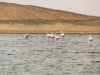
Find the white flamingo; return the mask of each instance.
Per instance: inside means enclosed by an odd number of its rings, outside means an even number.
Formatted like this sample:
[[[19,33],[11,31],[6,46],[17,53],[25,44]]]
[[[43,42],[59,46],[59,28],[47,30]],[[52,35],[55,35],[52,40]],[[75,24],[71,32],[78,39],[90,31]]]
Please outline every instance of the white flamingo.
[[[64,37],[65,35],[62,30],[61,32],[61,37]]]
[[[48,33],[46,34],[48,39],[49,38],[52,36]]]
[[[57,45],[58,45],[59,37],[59,35],[57,34],[55,34],[55,37]]]
[[[89,35],[89,38],[88,38],[90,42],[90,47],[92,44],[93,39],[91,35]]]
[[[55,35],[55,39],[58,40],[59,40],[59,37],[56,33]]]
[[[53,43],[54,41],[55,35],[52,33],[51,32],[50,36],[52,40]]]
[[[50,42],[50,40],[51,34],[47,33],[46,35],[48,39],[48,42]]]

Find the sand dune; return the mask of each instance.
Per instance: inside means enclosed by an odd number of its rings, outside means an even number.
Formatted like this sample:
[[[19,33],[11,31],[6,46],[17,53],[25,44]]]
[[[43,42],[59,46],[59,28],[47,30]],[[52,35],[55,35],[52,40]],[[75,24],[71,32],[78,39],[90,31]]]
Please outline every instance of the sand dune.
[[[100,17],[94,16],[84,15],[70,12],[66,11],[56,10],[46,8],[35,6],[25,5],[21,5],[10,3],[0,2],[0,33],[39,33],[54,32],[58,32],[62,30],[67,33],[71,32],[76,33],[80,32],[91,33],[100,33]]]

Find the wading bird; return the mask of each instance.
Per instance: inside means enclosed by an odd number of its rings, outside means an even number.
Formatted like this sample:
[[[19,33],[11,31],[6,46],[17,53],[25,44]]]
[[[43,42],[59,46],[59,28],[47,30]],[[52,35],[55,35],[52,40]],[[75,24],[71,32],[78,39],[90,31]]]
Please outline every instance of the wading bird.
[[[59,40],[59,37],[56,33],[55,35],[55,39],[58,40]]]
[[[88,38],[90,42],[90,47],[92,44],[93,39],[91,35],[89,35],[89,38]]]
[[[53,43],[54,41],[55,35],[52,33],[50,35],[51,37]]]
[[[24,38],[28,38],[29,36],[29,34],[25,34],[24,37]]]
[[[65,36],[62,30],[61,32],[61,37],[64,37]]]
[[[47,33],[46,35],[48,39],[48,42],[50,42],[51,34]]]

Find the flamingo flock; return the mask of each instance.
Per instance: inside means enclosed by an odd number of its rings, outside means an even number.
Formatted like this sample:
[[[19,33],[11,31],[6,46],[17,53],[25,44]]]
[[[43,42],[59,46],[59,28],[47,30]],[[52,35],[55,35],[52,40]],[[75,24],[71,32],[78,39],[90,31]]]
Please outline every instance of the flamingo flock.
[[[55,38],[56,40],[56,41],[60,39],[61,36],[61,38],[65,36],[66,35],[62,32],[64,31],[59,32],[62,34],[58,35],[56,32],[56,34],[52,33],[47,33],[46,35],[48,39],[48,42],[50,42],[50,38],[53,43]],[[90,47],[92,44],[93,38],[90,34],[88,38],[90,42]],[[24,34],[24,38],[27,39],[29,36],[29,34]]]
[[[52,33],[49,34],[48,32],[46,35],[47,37],[49,42],[50,42],[50,38],[53,43],[54,41],[54,39],[59,40],[60,37],[61,36],[62,37],[66,36],[65,35],[62,30],[60,36],[59,36],[56,32],[56,34]]]

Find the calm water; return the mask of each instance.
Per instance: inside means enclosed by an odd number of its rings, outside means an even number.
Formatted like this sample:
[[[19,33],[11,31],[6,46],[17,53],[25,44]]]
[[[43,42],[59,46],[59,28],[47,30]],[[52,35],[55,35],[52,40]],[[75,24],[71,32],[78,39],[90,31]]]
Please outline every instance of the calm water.
[[[49,42],[48,41],[45,34],[30,34],[29,38],[27,40],[22,38],[24,34],[0,34],[0,75],[100,75],[100,35],[92,35],[93,39],[92,46],[89,45],[88,36],[88,35],[71,34],[66,34],[65,37],[60,39],[59,41]]]

